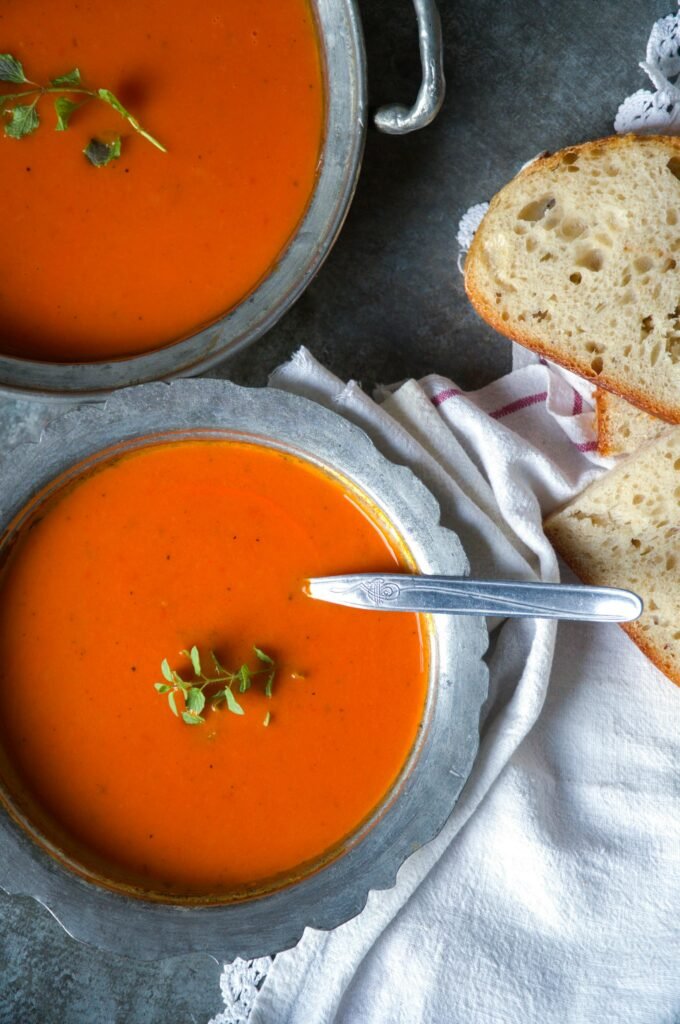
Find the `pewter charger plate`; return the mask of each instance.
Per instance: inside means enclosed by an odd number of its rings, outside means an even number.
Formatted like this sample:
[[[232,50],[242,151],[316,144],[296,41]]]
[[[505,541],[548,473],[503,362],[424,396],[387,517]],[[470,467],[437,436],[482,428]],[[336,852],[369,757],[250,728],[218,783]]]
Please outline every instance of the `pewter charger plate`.
[[[306,926],[329,930],[357,915],[364,906],[370,890],[392,887],[402,861],[441,831],[469,774],[478,746],[479,713],[488,685],[482,656],[488,642],[483,619],[430,616],[431,669],[425,714],[417,742],[401,775],[371,819],[344,843],[334,858],[301,879],[263,895],[220,904],[158,903],[117,893],[77,876],[43,850],[4,810],[0,810],[0,885],[7,893],[31,895],[46,906],[72,937],[104,949],[145,960],[200,951],[224,960],[275,953],[296,944]],[[46,493],[112,453],[165,439],[228,438],[252,441],[291,452],[325,469],[365,497],[386,516],[412,558],[415,571],[453,575],[467,572],[466,558],[456,535],[440,526],[438,503],[410,471],[385,460],[362,431],[316,403],[271,389],[251,391],[222,381],[184,381],[150,384],[118,392],[103,404],[58,417],[39,443],[25,444],[4,457],[0,466],[0,546],[9,543],[8,526],[23,510],[34,510],[36,493]]]

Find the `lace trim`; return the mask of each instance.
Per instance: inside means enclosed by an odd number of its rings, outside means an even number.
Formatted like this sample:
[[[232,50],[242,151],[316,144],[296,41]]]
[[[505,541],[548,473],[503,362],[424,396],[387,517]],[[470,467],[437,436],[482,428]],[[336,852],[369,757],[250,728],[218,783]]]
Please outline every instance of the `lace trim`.
[[[474,235],[489,207],[489,202],[482,202],[474,205],[468,209],[459,222],[456,239],[460,248],[463,252],[467,252],[471,246]]]
[[[642,89],[626,98],[619,108],[614,123],[615,131],[620,132],[652,133],[656,132],[673,133],[680,132],[680,89],[678,80],[680,76],[680,16],[676,14],[662,18],[654,24],[648,41],[645,60],[639,65],[647,74],[655,88],[655,92]]]
[[[224,1010],[210,1021],[209,1024],[247,1024],[259,991],[273,962],[273,958],[268,956],[249,961],[238,959],[231,964],[225,965],[219,982],[225,1006]]]

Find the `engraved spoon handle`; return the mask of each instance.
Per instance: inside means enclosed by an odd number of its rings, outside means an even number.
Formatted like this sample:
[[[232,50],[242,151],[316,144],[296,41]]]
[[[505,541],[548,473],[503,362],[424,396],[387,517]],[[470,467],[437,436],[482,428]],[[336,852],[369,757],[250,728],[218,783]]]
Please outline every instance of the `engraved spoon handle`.
[[[358,574],[354,575],[311,578],[307,582],[307,592],[311,598],[353,607],[387,611],[402,611],[516,617],[527,617],[609,622],[631,621],[639,617],[644,605],[636,594],[622,589],[567,584],[482,581],[460,577],[390,574],[384,575]]]

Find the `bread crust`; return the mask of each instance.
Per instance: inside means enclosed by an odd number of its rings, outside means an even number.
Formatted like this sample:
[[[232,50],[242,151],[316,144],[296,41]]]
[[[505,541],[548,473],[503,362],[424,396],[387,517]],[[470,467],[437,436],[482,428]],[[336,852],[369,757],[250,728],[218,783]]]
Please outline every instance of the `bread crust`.
[[[585,154],[604,148],[615,150],[632,145],[662,145],[668,148],[670,157],[680,157],[680,137],[658,135],[640,136],[629,134],[618,136],[610,136],[573,146],[539,157],[521,171],[492,198],[488,210],[475,235],[465,262],[464,285],[467,296],[475,309],[483,319],[499,333],[574,373],[623,398],[647,412],[671,423],[680,423],[680,408],[656,402],[640,389],[612,377],[604,371],[600,374],[595,373],[587,362],[571,358],[546,340],[514,327],[502,320],[483,292],[476,275],[486,227],[506,188],[521,181],[525,181],[540,173],[549,172],[558,166],[566,154]]]
[[[630,454],[644,445],[652,441],[663,432],[664,428],[671,429],[673,425],[657,418],[649,421],[649,428],[654,424],[653,433],[647,429],[642,437],[633,445],[627,444],[625,439],[620,438],[621,426],[617,421],[617,417],[610,392],[596,387],[595,395],[598,453],[606,457]],[[630,418],[641,415],[641,410],[630,406]]]
[[[614,440],[611,425],[611,420],[609,412],[609,407],[606,397],[606,392],[596,387],[595,392],[595,403],[597,435],[597,446],[598,454],[605,457],[615,454],[614,447]]]

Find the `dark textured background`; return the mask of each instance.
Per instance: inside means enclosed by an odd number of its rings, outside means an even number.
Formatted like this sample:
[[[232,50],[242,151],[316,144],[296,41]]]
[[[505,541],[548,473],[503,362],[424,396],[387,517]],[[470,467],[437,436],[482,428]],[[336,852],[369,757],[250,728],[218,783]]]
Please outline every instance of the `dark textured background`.
[[[265,384],[268,372],[303,343],[342,378],[355,377],[368,386],[436,371],[454,378],[462,387],[478,387],[509,368],[509,345],[480,323],[467,304],[456,264],[457,221],[468,205],[486,199],[535,153],[610,133],[618,102],[647,81],[638,68],[653,20],[675,11],[671,0],[440,0],[446,47],[448,98],[438,121],[422,133],[401,139],[370,132],[357,196],[340,240],[314,283],[290,313],[266,338],[222,366],[216,374],[246,384]],[[27,899],[0,898],[0,1024],[205,1024],[221,1007],[218,965],[206,957],[175,958],[149,965],[87,949],[68,939],[47,913]],[[410,103],[418,87],[417,37],[409,0],[360,0],[367,37],[371,105],[397,100]]]

